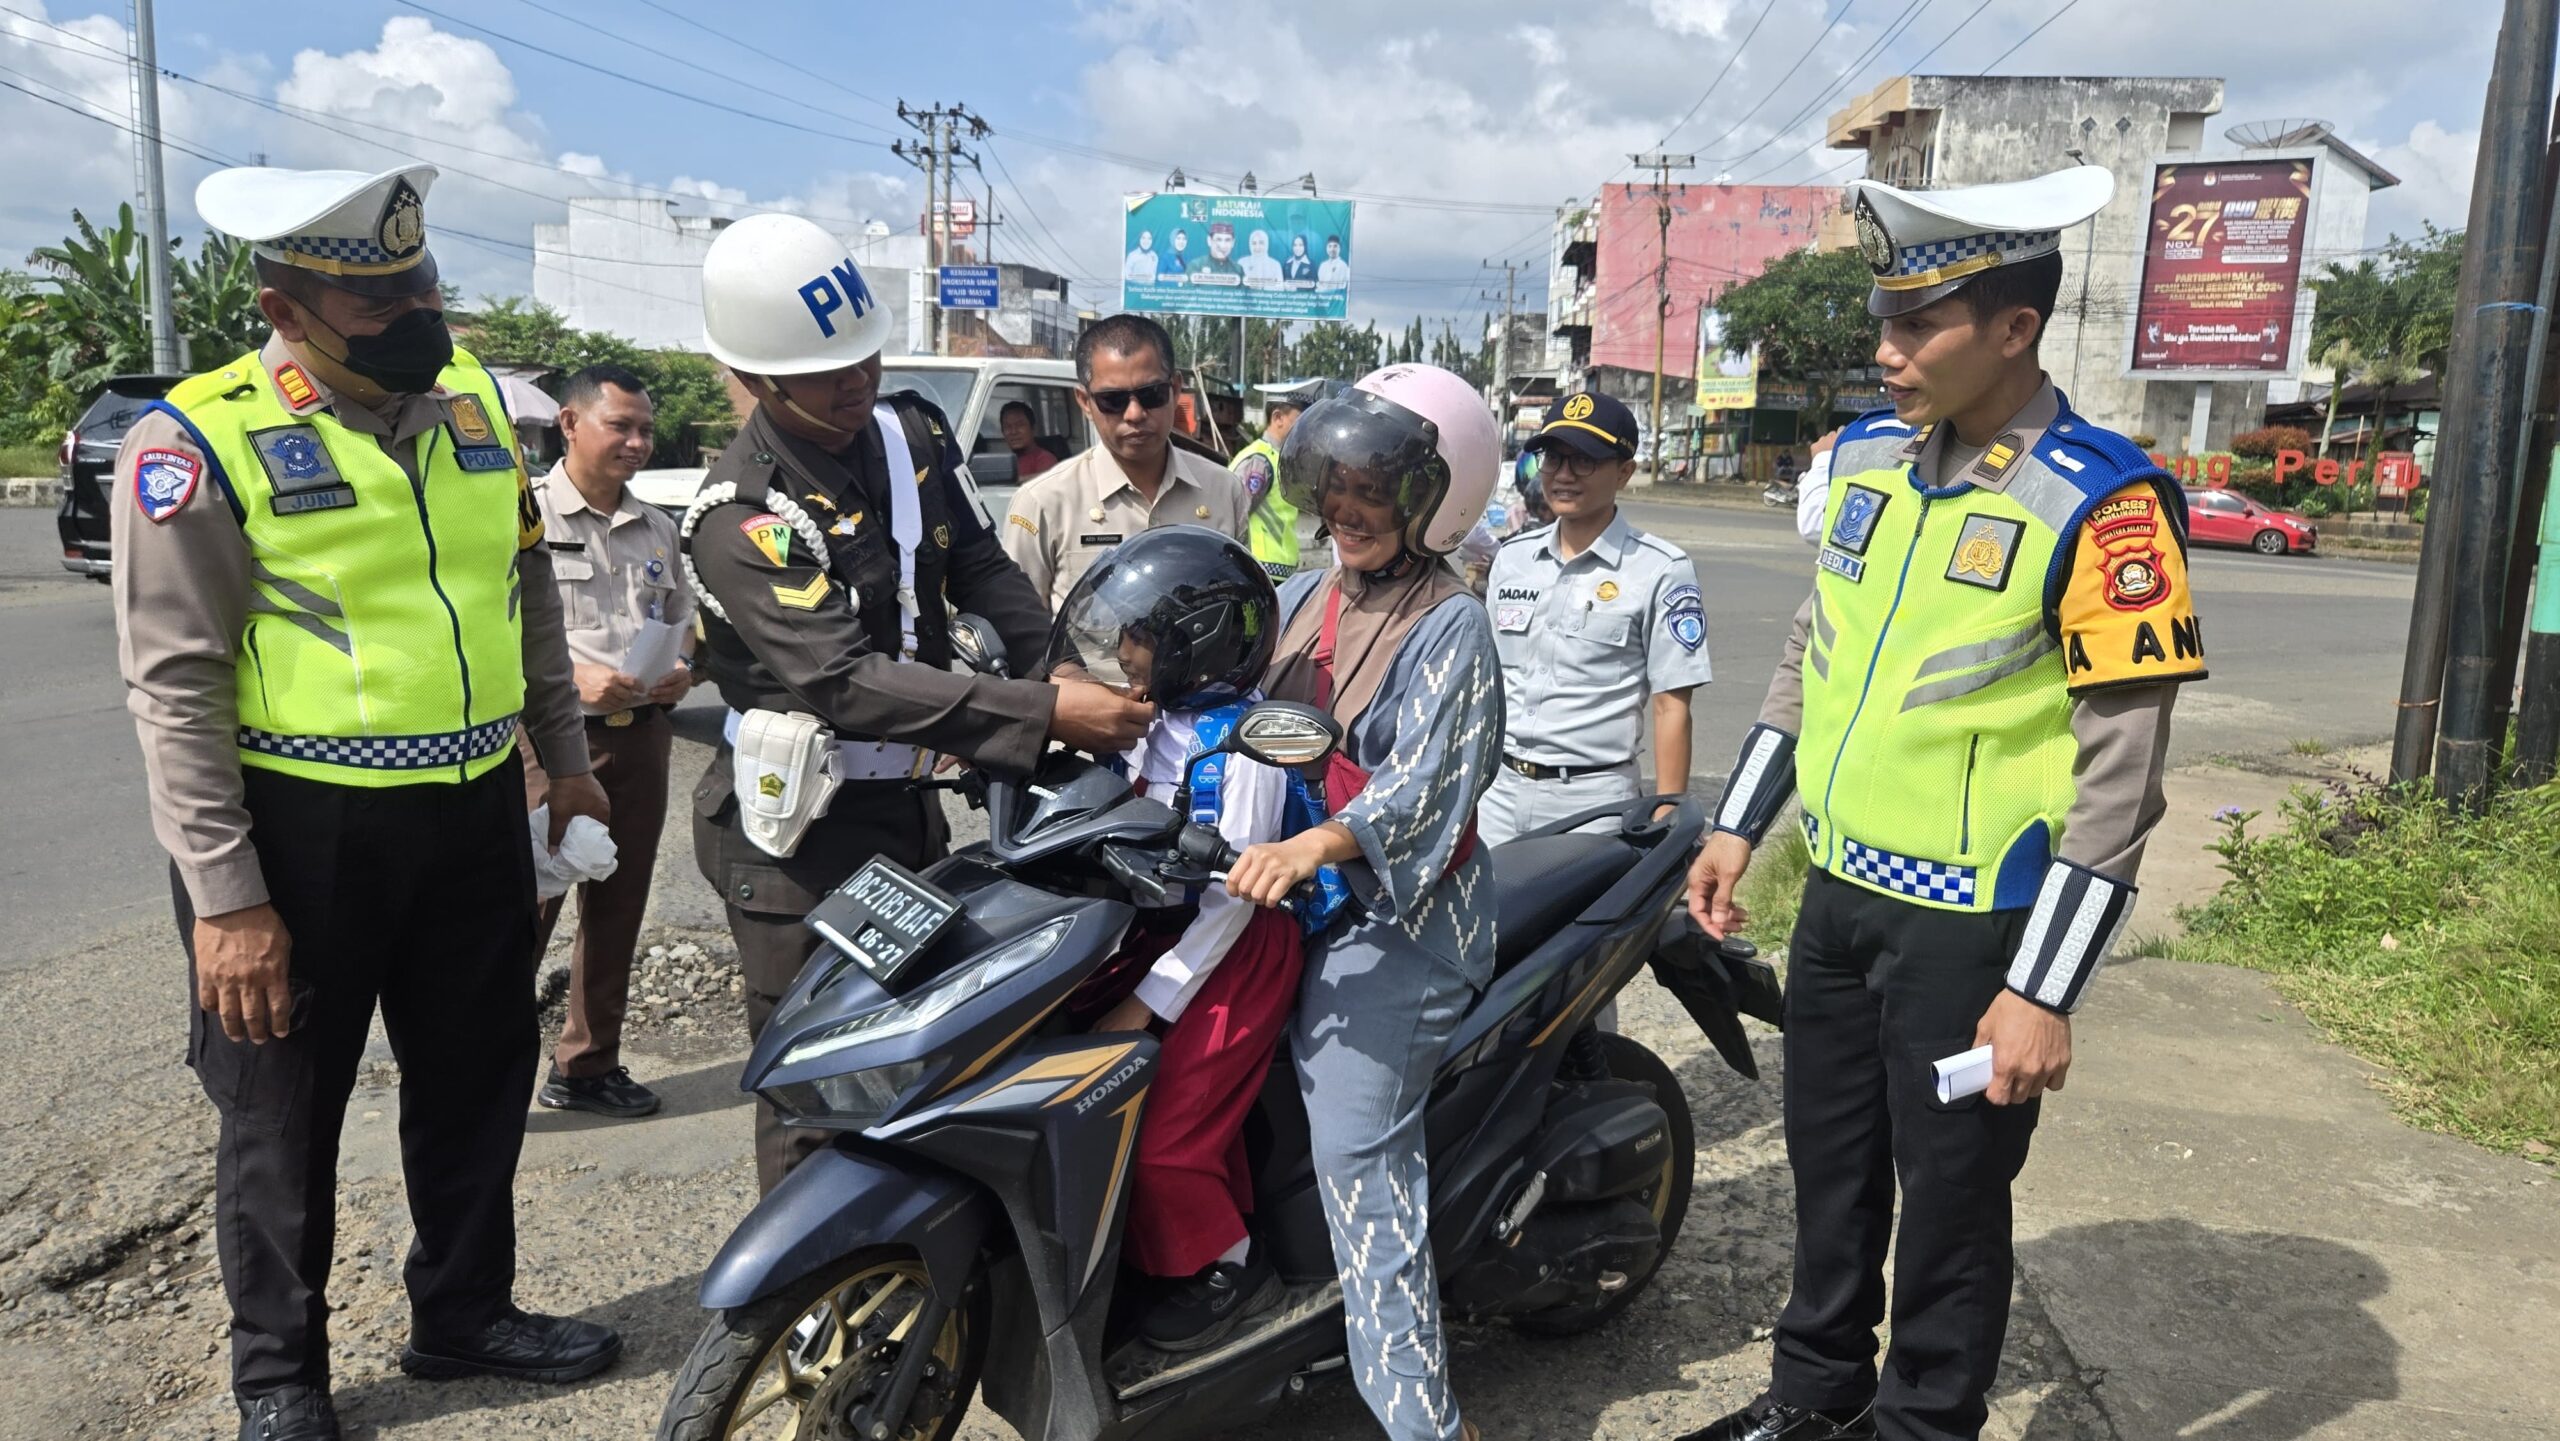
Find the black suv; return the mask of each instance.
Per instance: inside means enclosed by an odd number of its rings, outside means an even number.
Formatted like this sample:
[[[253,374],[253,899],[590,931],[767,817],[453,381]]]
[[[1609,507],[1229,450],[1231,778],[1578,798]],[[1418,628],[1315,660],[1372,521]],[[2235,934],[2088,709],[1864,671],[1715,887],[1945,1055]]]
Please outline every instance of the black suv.
[[[59,472],[63,492],[57,519],[64,569],[106,583],[112,570],[108,492],[121,442],[149,404],[165,395],[183,376],[133,375],[111,378],[65,436],[59,456]]]

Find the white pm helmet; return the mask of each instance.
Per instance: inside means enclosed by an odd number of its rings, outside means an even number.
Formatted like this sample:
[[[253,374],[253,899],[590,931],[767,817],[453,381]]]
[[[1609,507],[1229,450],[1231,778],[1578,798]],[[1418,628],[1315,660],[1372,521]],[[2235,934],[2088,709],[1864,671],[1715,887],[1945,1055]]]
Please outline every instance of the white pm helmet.
[[[765,377],[840,370],[880,354],[888,338],[892,321],[886,305],[866,284],[842,240],[808,218],[778,213],[749,216],[728,226],[713,240],[703,264],[702,293],[705,349],[731,369]]]

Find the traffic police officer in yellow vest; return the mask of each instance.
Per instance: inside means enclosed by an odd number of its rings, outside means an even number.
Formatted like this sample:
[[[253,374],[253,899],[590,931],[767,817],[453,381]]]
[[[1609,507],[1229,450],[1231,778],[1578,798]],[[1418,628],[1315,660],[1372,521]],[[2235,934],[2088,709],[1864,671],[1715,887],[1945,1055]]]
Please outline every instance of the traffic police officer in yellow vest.
[[[1691,874],[1690,910],[1717,937],[1745,922],[1733,895],[1755,844],[1795,794],[1813,863],[1788,957],[1784,1113],[1797,1202],[1796,1276],[1776,1333],[1770,1392],[1690,1441],[1951,1441],[1978,1436],[2003,1342],[2012,1280],[2009,1187],[2025,1160],[2042,1092],[2061,1088],[2071,1060],[2071,1018],[2125,924],[2145,839],[2163,812],[2161,776],[2176,685],[2205,676],[2202,640],[2188,587],[2183,493],[2128,440],[2078,416],[2040,368],[2037,347],[2061,282],[2061,232],[2105,207],[2114,190],[2109,172],[2086,166],[2022,182],[1920,193],[1856,181],[1855,219],[1883,332],[1876,356],[1892,404],[1849,425],[1838,440],[1815,581]],[[1983,1046],[1992,1052],[1988,1091],[1967,1097],[1937,1091],[1931,1063]],[[1879,1374],[1875,1328],[1885,1320],[1887,1244],[1895,1246],[1890,1349]]]
[[[759,1034],[815,947],[805,914],[875,856],[918,870],[943,855],[948,833],[936,795],[915,789],[944,756],[1027,774],[1052,739],[1099,754],[1122,752],[1144,733],[1154,711],[1090,681],[1051,685],[1032,676],[1050,631],[1044,597],[1002,548],[975,499],[946,416],[912,391],[880,397],[881,353],[891,321],[838,238],[804,217],[770,214],[739,219],[713,241],[703,265],[705,347],[757,397],[757,407],[716,463],[680,529],[683,570],[703,606],[705,672],[730,708],[722,744],[693,792],[696,863],[721,897],[741,958],[749,1035]],[[759,1182],[771,1191],[828,1133],[789,1127],[761,1100],[755,1125]],[[1021,679],[955,673],[951,617],[965,611],[991,623]]]
[[[1248,543],[1256,559],[1276,582],[1286,580],[1300,568],[1301,549],[1297,510],[1278,486],[1281,447],[1300,414],[1333,385],[1329,382],[1311,381],[1274,395],[1267,401],[1264,433],[1237,453],[1229,466],[1243,486],[1250,507]]]
[[[113,526],[120,654],[193,981],[188,1058],[220,1114],[216,1224],[243,1441],[320,1441],[340,1435],[329,1397],[327,1314],[340,1126],[377,1003],[402,1075],[401,1141],[415,1238],[405,1268],[412,1327],[403,1367],[426,1378],[487,1374],[558,1383],[594,1373],[617,1356],[621,1339],[606,1327],[516,1309],[513,1183],[538,1054],[531,945],[536,903],[522,770],[509,751],[520,718],[547,769],[553,831],[607,806],[590,770],[554,579],[495,380],[448,335],[423,213],[435,170],[423,164],[376,174],[233,168],[206,178],[195,199],[206,223],[253,244],[267,344],[179,384],[131,429],[117,461]]]

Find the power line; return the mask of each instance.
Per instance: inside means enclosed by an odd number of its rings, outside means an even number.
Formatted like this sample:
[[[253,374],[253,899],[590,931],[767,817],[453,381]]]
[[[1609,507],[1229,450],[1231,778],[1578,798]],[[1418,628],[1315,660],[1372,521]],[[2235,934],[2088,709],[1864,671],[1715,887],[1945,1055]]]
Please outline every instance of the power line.
[[[1855,5],[1858,0],[1843,0],[1842,5],[1826,26],[1757,102],[1721,134],[1704,144],[1704,148],[1711,149],[1735,135],[1744,124],[1773,98],[1829,37]]]
[[[1918,58],[1900,67],[1907,73],[1916,72],[1994,3],[1994,0],[1980,0],[1979,4]],[[1745,183],[1757,183],[1824,145],[1827,133],[1771,167],[1756,173]],[[1846,164],[1834,166],[1820,173],[1826,176],[1847,168]],[[1854,159],[1862,164],[1866,156],[1862,153]]]
[[[2050,16],[1977,72],[1977,76],[1984,75],[2008,58],[2077,5],[2080,0],[2067,0]]]
[[[569,23],[601,31],[617,42],[657,58],[669,60],[717,79],[741,86],[755,93],[766,93],[755,82],[708,67],[696,59],[654,47],[632,39],[610,26],[580,19],[552,8],[538,0],[515,0],[526,7]],[[841,111],[799,102],[818,113],[887,135],[895,135],[892,130]]]
[[[129,125],[74,104],[41,93],[27,86],[0,80],[0,88],[6,88],[78,116],[107,125],[128,135],[137,134]],[[163,131],[163,142],[185,154],[220,165],[229,165],[237,162],[179,143]],[[12,68],[5,73],[21,76],[38,84],[47,84]]]
[[[1725,165],[1737,164],[1763,152],[1810,117],[1819,114],[1833,94],[1851,77],[1909,29],[1935,0],[1909,0],[1904,9],[1866,48],[1841,68],[1826,85],[1816,91],[1810,100],[1777,126],[1757,146],[1730,157],[1720,157],[1717,163]]]
[[[1731,50],[1725,62],[1705,90],[1676,124],[1658,140],[1655,148],[1659,150],[1683,129],[1720,87],[1774,9],[1777,0],[1766,0],[1753,24],[1740,43]]]

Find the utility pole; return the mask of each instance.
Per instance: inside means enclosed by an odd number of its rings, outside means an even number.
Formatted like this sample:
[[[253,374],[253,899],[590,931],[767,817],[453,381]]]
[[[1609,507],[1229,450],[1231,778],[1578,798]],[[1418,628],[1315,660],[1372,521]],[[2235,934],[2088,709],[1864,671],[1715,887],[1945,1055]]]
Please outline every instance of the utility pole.
[[[2526,376],[2541,269],[2543,156],[2548,140],[2560,15],[2548,0],[2507,0],[2487,96],[2466,237],[2459,325],[2447,364],[2444,422],[2437,449],[2437,495],[2427,526],[2393,756],[2393,778],[2407,781],[2425,772],[2427,743],[2437,726],[2433,701],[2442,698],[2441,735],[2434,735],[2437,794],[2471,809],[2486,804],[2504,738],[2507,696],[2495,693],[2512,527],[2518,504],[2515,437],[2528,423]]]
[[[2518,562],[2509,572],[2511,619],[2525,593],[2532,602],[2521,630],[2522,680],[2518,702],[2513,779],[2518,788],[2532,788],[2552,779],[2560,751],[2560,510],[2550,493],[2556,442],[2560,442],[2560,370],[2549,354],[2553,306],[2560,301],[2560,117],[2556,117],[2544,164],[2546,214],[2539,298],[2527,368],[2527,393],[2534,397],[2534,415],[2517,436],[2517,473],[2523,485],[2515,539]],[[2525,527],[2538,516],[2538,535],[2529,535]],[[2513,654],[2518,648],[2511,640],[2502,653]]]
[[[150,318],[153,369],[160,374],[178,374],[181,367],[169,270],[171,260],[164,181],[157,79],[156,46],[153,0],[132,0],[133,50],[131,62],[137,184],[144,215],[147,244],[145,268]]]
[[[972,138],[983,139],[990,131],[986,121],[959,104],[914,108],[900,100],[895,108],[898,116],[923,136],[922,143],[899,140],[890,147],[894,154],[923,170],[926,182],[925,226],[928,266],[934,273],[923,286],[925,303],[933,308],[929,345],[934,354],[947,354],[948,326],[939,304],[939,270],[950,261],[949,248],[955,160],[977,165],[980,157],[958,147],[958,133],[965,128]]]
[[[1495,262],[1489,259],[1482,262],[1483,269],[1500,268],[1504,273],[1505,281],[1501,298],[1503,306],[1501,327],[1494,355],[1494,399],[1496,412],[1505,431],[1509,428],[1511,403],[1509,390],[1513,325],[1516,306],[1516,279],[1518,264],[1514,261]],[[1480,297],[1488,301],[1496,298],[1488,292],[1480,292]]]
[[[1652,447],[1651,483],[1660,485],[1664,451],[1661,435],[1662,398],[1667,320],[1671,305],[1668,277],[1668,234],[1671,218],[1671,191],[1668,176],[1673,170],[1688,171],[1695,167],[1695,154],[1656,153],[1630,154],[1630,162],[1638,168],[1653,170],[1658,227],[1658,251],[1656,299],[1656,348],[1650,416],[1646,440]]]

